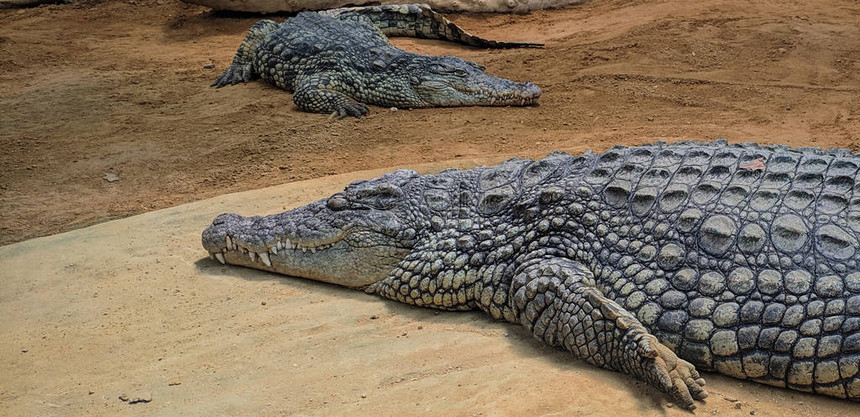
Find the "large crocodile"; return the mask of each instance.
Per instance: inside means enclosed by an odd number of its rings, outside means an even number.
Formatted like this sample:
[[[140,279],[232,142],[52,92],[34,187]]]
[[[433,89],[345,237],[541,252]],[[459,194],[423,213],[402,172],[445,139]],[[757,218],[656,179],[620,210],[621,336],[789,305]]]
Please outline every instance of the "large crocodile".
[[[860,249],[860,155],[845,151],[716,142],[617,147],[602,154],[569,155],[556,152],[541,160],[512,159],[498,166],[420,176],[404,169],[367,181],[357,181],[329,198],[283,213],[264,217],[218,216],[202,235],[204,248],[219,261],[339,284],[414,305],[449,310],[484,310],[494,318],[524,325],[538,340],[563,348],[590,363],[629,374],[646,381],[690,409],[708,394],[695,367],[768,384],[860,401]]]
[[[408,108],[455,106],[518,106],[535,104],[541,93],[540,88],[531,82],[518,83],[488,75],[480,65],[451,56],[439,57],[413,54],[396,48],[388,42],[386,35],[444,39],[477,47],[504,48],[539,46],[533,43],[496,42],[471,35],[422,4],[344,8],[315,12],[303,12],[279,25],[272,20],[262,20],[253,26],[239,48],[231,66],[211,85],[220,87],[262,77],[266,82],[294,93],[293,100],[300,109],[310,112],[359,117],[370,112],[365,103],[381,106]]]

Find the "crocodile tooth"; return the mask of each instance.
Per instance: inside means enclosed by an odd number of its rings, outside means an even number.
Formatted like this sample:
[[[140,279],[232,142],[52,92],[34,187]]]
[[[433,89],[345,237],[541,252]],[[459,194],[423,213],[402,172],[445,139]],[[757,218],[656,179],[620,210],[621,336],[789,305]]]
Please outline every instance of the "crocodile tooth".
[[[249,251],[248,254],[250,258],[251,261],[254,262],[256,261],[257,253],[253,251]]]
[[[262,262],[268,267],[272,267],[272,265],[268,252],[261,252],[259,255]]]
[[[282,250],[284,247],[283,243],[279,240],[278,239],[276,246],[277,250]]]
[[[316,247],[311,247],[310,249],[311,253],[316,253]]]
[[[272,254],[277,254],[278,249],[277,246],[274,245],[269,249]]]
[[[215,260],[216,259],[215,256],[214,252],[212,252],[209,254],[211,259]]]
[[[301,249],[303,253],[306,253],[307,252],[307,248],[306,247],[302,247]]]
[[[226,264],[226,262],[223,254],[219,252],[214,254],[215,257],[220,263],[225,264]]]
[[[226,243],[226,247],[228,248],[232,248],[233,246],[233,244],[231,238],[228,236],[226,236],[225,239]]]

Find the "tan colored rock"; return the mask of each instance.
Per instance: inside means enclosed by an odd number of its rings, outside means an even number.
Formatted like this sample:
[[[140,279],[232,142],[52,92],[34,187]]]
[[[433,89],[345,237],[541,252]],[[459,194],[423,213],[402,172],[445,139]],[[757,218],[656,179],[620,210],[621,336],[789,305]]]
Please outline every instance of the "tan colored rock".
[[[201,5],[218,10],[223,10],[266,13],[281,12],[294,12],[308,10],[319,10],[335,8],[351,5],[359,6],[371,3],[394,4],[401,4],[405,1],[389,0],[383,0],[379,2],[368,0],[316,0],[312,1],[292,0],[182,0],[188,3]],[[428,0],[423,2],[428,4],[434,9],[441,11],[496,12],[509,12],[522,13],[532,10],[544,9],[582,3],[589,0]]]

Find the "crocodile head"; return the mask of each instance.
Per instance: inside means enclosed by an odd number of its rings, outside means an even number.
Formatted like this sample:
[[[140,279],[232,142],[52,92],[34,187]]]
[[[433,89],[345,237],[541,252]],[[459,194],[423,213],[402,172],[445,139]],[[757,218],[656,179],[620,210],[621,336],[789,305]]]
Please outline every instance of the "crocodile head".
[[[444,57],[424,57],[412,79],[412,87],[421,100],[429,107],[472,106],[523,106],[536,104],[542,89],[530,82],[520,83],[492,76],[484,72],[484,67],[452,56]]]
[[[229,263],[327,282],[354,288],[361,288],[384,279],[411,250],[415,243],[416,230],[412,227],[417,215],[414,205],[409,205],[408,189],[415,186],[420,177],[414,171],[400,170],[370,181],[358,181],[331,197],[279,214],[262,217],[245,217],[234,214],[221,214],[202,234],[203,245],[210,255],[223,263]]]

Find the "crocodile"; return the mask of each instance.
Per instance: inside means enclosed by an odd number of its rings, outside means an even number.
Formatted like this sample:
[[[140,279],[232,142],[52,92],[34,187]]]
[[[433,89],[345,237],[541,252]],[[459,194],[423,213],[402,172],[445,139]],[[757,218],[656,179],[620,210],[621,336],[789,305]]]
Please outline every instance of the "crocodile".
[[[247,217],[222,213],[202,234],[202,245],[217,261],[342,285],[412,305],[447,310],[483,310],[493,318],[523,325],[535,338],[595,365],[629,374],[667,393],[675,403],[692,410],[708,394],[698,370],[712,371],[738,378],[856,401],[860,400],[860,193],[860,155],[844,151],[716,141],[616,147],[605,152],[576,155],[553,153],[541,160],[511,159],[499,165],[465,171],[450,169],[431,176],[401,169],[374,179],[355,182],[330,197],[277,215]]]
[[[489,48],[509,48],[542,46],[536,43],[498,42],[473,36],[423,4],[343,8],[301,13],[278,24],[271,20],[262,20],[253,25],[238,50],[231,65],[216,80],[211,86],[220,87],[260,78],[277,87],[293,93],[293,101],[299,109],[309,112],[324,113],[341,118],[348,116],[360,117],[370,112],[366,104],[389,107],[414,108],[463,106],[524,106],[536,104],[542,92],[538,86],[530,82],[519,83],[485,74],[483,66],[452,56],[440,57],[414,54],[398,49],[389,43],[387,36],[406,36],[449,40],[471,46]]]

